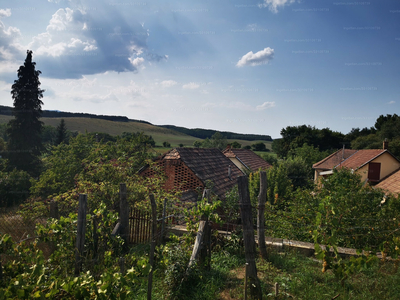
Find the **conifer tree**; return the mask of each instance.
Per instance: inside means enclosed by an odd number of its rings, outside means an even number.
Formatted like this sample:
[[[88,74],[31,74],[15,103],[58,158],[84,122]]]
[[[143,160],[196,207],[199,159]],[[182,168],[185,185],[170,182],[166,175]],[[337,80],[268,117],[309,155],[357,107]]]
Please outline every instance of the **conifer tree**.
[[[13,113],[14,119],[9,121],[7,130],[8,138],[8,150],[9,167],[29,172],[31,175],[36,176],[39,174],[41,164],[40,155],[44,148],[41,139],[41,132],[44,124],[39,119],[43,113],[41,107],[43,104],[42,100],[44,90],[40,89],[40,84],[39,77],[40,71],[35,69],[36,62],[32,62],[32,51],[28,50],[24,64],[18,70],[18,79],[14,81],[11,92],[14,103]]]
[[[65,120],[63,119],[61,119],[60,123],[57,127],[56,145],[60,144],[66,140],[67,136],[67,129],[65,124]]]

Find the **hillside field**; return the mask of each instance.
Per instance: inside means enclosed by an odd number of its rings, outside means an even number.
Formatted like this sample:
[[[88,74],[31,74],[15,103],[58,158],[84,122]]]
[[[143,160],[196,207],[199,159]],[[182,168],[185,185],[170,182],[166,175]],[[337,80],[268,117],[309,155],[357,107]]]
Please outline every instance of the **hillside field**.
[[[172,147],[178,147],[180,143],[186,146],[192,146],[195,140],[201,141],[202,139],[180,133],[176,131],[149,124],[131,121],[129,122],[120,122],[89,118],[73,117],[69,118],[63,118],[65,121],[67,129],[73,131],[77,131],[81,133],[90,132],[100,132],[107,133],[114,136],[122,134],[124,132],[142,132],[147,135],[151,135],[155,141],[157,146],[162,146],[163,142],[169,142]],[[55,127],[60,123],[61,118],[41,118],[45,125],[49,125]],[[234,140],[228,140],[228,142],[238,141],[242,146],[250,145],[260,141]],[[0,123],[7,123],[13,116],[0,115]],[[261,141],[265,143],[266,147],[271,150],[272,142],[265,141]]]

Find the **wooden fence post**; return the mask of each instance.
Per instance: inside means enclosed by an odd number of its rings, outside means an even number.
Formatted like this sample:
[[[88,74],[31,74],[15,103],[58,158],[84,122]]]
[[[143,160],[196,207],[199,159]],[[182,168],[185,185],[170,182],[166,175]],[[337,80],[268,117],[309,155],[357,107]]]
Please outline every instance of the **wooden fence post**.
[[[265,215],[264,217],[266,199],[267,189],[267,183],[266,172],[264,171],[260,171],[260,191],[258,197],[258,209],[257,228],[258,244],[260,251],[261,255],[265,260],[267,257],[267,255],[265,239]]]
[[[120,183],[120,210],[119,214],[120,218],[120,223],[121,227],[120,230],[120,235],[123,239],[124,241],[124,245],[123,247],[125,252],[126,252],[128,248],[129,236],[129,206],[127,200],[127,188],[125,183]]]
[[[164,240],[165,230],[165,222],[166,212],[166,208],[167,198],[165,198],[163,204],[162,222],[161,227],[161,244]]]
[[[210,257],[211,253],[209,243],[210,245],[211,233],[211,228],[209,225],[208,219],[204,216],[201,216],[201,221],[200,221],[197,234],[196,239],[190,260],[187,268],[186,275],[188,275],[192,266],[193,266],[199,256],[199,262],[203,267],[207,261],[207,257]],[[203,198],[209,199],[211,191],[207,188],[203,193]]]
[[[157,209],[155,199],[153,194],[150,194],[150,199],[152,211],[152,219],[151,238],[152,236],[149,261],[150,265],[150,271],[148,277],[148,283],[147,300],[151,300],[152,288],[152,283],[154,267],[154,255],[156,243],[157,223]]]
[[[82,264],[83,254],[85,239],[86,223],[87,201],[87,195],[85,194],[80,194],[79,197],[79,206],[78,211],[77,230],[76,247],[75,256],[75,276],[78,276],[82,268]]]
[[[98,221],[97,216],[93,216],[93,231],[92,235],[93,241],[93,259],[96,260],[97,260],[98,248],[98,232],[97,234],[98,226]]]
[[[51,200],[50,205],[50,217],[55,219],[59,219],[59,213],[58,206],[58,202],[54,200]]]
[[[249,263],[248,270],[248,283],[250,286],[250,293],[252,298],[262,299],[262,292],[259,280],[257,276],[257,270],[255,261],[256,251],[254,233],[252,214],[252,210],[249,193],[248,184],[248,180],[247,176],[239,176],[238,179],[239,203],[241,213],[241,217],[243,229],[243,238],[244,242],[246,263]]]

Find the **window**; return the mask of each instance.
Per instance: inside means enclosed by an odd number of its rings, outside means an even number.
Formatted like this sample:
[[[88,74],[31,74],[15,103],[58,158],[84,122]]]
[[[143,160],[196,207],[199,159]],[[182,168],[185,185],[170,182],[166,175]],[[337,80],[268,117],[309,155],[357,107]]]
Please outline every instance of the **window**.
[[[380,179],[380,175],[381,163],[375,163],[371,162],[370,164],[369,162],[368,176],[368,180],[371,181],[379,181]]]

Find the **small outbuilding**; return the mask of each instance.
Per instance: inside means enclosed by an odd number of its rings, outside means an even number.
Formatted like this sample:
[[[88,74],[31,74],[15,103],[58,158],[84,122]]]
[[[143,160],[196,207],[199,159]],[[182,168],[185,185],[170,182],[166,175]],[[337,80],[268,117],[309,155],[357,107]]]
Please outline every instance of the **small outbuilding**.
[[[211,183],[213,193],[218,196],[221,200],[225,198],[225,193],[234,187],[237,183],[237,177],[244,174],[237,166],[218,149],[194,148],[185,148],[182,147],[173,149],[161,156],[155,159],[155,163],[163,169],[167,177],[165,184],[165,190],[171,190],[175,189],[183,192],[182,200],[197,200],[196,188],[205,189],[207,182]],[[141,169],[139,172],[142,176],[152,176],[155,172],[148,166]]]

